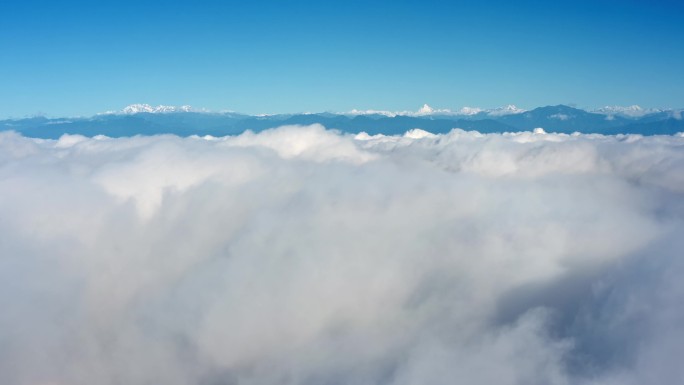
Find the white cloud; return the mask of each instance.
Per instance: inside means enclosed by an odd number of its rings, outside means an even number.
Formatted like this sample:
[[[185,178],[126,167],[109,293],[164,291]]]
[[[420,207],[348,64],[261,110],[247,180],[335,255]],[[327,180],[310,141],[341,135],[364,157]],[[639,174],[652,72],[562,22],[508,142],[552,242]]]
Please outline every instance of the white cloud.
[[[684,291],[681,232],[684,228],[684,136],[611,136],[534,132],[487,134],[457,130],[439,136],[417,129],[402,136],[344,134],[317,126],[288,127],[231,137],[181,138],[170,136],[120,138],[65,136],[57,140],[33,140],[10,132],[0,133],[0,373],[8,384],[188,384],[296,384],[339,383],[352,384],[533,383],[560,384],[675,383],[684,375],[680,364]]]
[[[554,114],[550,116],[550,118],[557,119],[563,121],[565,121],[571,118],[569,115],[565,114]]]
[[[399,112],[395,112],[384,110],[375,110],[371,109],[365,110],[354,109],[350,111],[345,114],[354,116],[359,115],[382,115],[390,117],[394,117],[403,113]]]
[[[404,134],[404,137],[415,139],[430,138],[434,138],[437,136],[433,134],[424,130],[415,128],[417,129],[412,129],[408,131]]]
[[[359,115],[383,115],[388,117],[403,116],[420,116],[443,115],[472,115],[472,109],[465,107],[468,110],[462,110],[467,113],[455,112],[448,109],[436,109],[426,104],[425,104],[416,111],[398,111],[376,110],[371,109],[367,110],[363,110],[353,109],[345,114],[354,116]]]
[[[458,112],[459,115],[475,115],[484,111],[486,111],[482,109],[477,107],[468,107],[466,106],[461,108]]]
[[[273,150],[285,159],[296,158],[320,161],[339,160],[345,160],[355,163],[362,163],[377,157],[373,154],[362,152],[346,137],[342,136],[338,132],[328,131],[318,123],[307,127],[291,126],[284,126],[276,130],[268,130],[258,134],[248,131],[236,137],[224,137],[225,145],[251,148],[256,147],[263,147]]]

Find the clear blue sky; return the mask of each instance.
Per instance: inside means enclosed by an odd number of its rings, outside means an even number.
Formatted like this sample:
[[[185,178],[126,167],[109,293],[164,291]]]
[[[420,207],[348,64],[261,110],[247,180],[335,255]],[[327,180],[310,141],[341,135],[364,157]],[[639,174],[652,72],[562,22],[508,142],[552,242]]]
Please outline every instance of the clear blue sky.
[[[492,107],[512,103],[525,108],[562,103],[588,107],[637,104],[647,107],[684,107],[684,5],[679,1],[492,1],[488,2],[428,1],[342,1],[338,2],[284,1],[199,2],[97,1],[93,2],[5,0],[0,2],[0,117],[17,117],[41,113],[53,116],[88,115],[134,103],[189,105],[216,110],[228,109],[249,113],[266,113],[316,111],[346,111],[354,108],[414,110],[425,102],[435,107],[456,109],[462,106]]]

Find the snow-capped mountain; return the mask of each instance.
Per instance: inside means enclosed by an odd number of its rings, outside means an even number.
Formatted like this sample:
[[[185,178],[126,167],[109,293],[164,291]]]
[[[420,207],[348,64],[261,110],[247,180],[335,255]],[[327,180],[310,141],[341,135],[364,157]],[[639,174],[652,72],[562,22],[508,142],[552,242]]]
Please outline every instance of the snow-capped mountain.
[[[592,112],[610,116],[618,116],[634,118],[642,117],[646,115],[657,113],[664,112],[664,110],[658,109],[645,109],[637,105],[627,106],[628,107],[620,106],[606,106],[593,110]]]
[[[489,110],[479,108],[465,107],[459,110],[437,109],[426,104],[414,111],[395,112],[372,110],[363,111],[355,110],[347,114],[323,113],[308,113],[265,115],[257,116],[226,112],[210,112],[189,107],[153,106],[146,104],[135,104],[127,107],[122,111],[100,114],[90,117],[54,118],[40,117],[0,120],[0,131],[11,130],[31,137],[56,139],[65,133],[90,136],[103,135],[112,136],[151,135],[172,133],[183,136],[196,135],[222,136],[239,134],[248,130],[256,132],[284,125],[305,125],[318,124],[345,132],[354,133],[365,132],[371,135],[402,135],[408,131],[417,128],[432,133],[446,133],[456,128],[484,133],[530,131],[542,127],[546,132],[571,133],[575,132],[613,134],[670,135],[684,131],[684,109],[671,109],[636,117],[600,114],[564,105],[540,107],[525,111],[514,106],[510,106]],[[640,113],[645,110],[638,108],[629,108],[634,113]],[[415,136],[423,135],[419,130],[409,134]],[[614,108],[609,111],[622,111]]]
[[[466,106],[456,111],[449,109],[442,109],[434,108],[427,104],[425,104],[416,111],[406,111],[368,110],[363,110],[355,109],[343,114],[352,116],[365,115],[380,115],[388,117],[405,116],[414,117],[437,116],[473,116],[483,113],[492,116],[501,116],[526,112],[526,110],[518,108],[514,105],[509,105],[493,109],[484,109],[476,107],[470,107]]]
[[[453,113],[450,109],[437,109],[433,108],[427,104],[424,104],[417,112],[412,115],[413,116],[420,116],[443,115],[454,115],[454,111]]]
[[[486,110],[487,115],[492,116],[500,116],[518,114],[526,112],[528,110],[521,109],[517,107],[514,105],[508,105],[506,106],[497,108],[489,110]]]
[[[125,114],[152,113],[162,113],[185,112],[193,112],[194,110],[191,106],[187,105],[179,106],[168,106],[164,105],[152,106],[148,104],[131,104],[123,109],[120,113]]]

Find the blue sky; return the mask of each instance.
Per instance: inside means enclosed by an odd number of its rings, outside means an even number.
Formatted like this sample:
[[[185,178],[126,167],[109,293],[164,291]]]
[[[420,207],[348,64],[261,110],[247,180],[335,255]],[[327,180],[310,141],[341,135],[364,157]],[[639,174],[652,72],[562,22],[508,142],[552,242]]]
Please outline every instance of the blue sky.
[[[681,19],[684,6],[675,1],[507,1],[473,2],[419,1],[269,2],[73,2],[4,1],[0,5],[0,117],[19,117],[41,113],[53,116],[88,115],[137,103],[180,105],[184,104],[216,110],[228,109],[248,113],[267,113],[364,109],[415,110],[425,102],[437,108],[494,107],[511,103],[525,108],[562,103],[586,107],[639,104],[645,107],[684,107],[684,23]]]

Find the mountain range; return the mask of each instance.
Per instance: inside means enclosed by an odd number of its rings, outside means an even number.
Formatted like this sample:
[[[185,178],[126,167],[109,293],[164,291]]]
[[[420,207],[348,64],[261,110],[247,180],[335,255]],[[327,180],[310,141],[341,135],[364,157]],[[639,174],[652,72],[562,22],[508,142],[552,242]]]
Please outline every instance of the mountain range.
[[[64,118],[35,117],[29,118],[0,120],[0,131],[16,131],[26,136],[40,138],[57,138],[64,134],[79,134],[88,136],[103,135],[113,137],[162,134],[223,136],[237,134],[249,130],[256,132],[284,125],[307,125],[316,123],[345,132],[394,135],[418,128],[434,133],[445,133],[455,128],[478,131],[484,133],[530,131],[542,127],[546,132],[573,133],[668,135],[684,132],[683,110],[646,110],[637,106],[625,107],[605,107],[592,112],[564,105],[548,106],[525,110],[510,106],[489,110],[465,107],[458,111],[434,109],[427,105],[414,112],[363,111],[355,110],[345,113],[313,113],[266,115],[249,115],[230,112],[212,112],[196,110],[189,106],[152,106],[144,104],[134,104],[120,111],[100,114],[90,117]]]

